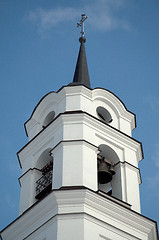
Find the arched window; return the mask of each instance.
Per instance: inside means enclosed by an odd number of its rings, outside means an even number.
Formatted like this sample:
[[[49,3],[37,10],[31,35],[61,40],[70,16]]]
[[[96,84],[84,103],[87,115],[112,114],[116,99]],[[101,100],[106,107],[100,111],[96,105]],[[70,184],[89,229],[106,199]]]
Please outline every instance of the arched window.
[[[112,117],[110,113],[109,114],[108,110],[101,106],[99,106],[99,108],[98,106],[96,110],[98,115],[98,116],[100,119],[101,120],[107,123],[111,123],[112,121]]]
[[[42,153],[37,162],[36,167],[38,169],[41,171],[41,175],[39,179],[36,182],[36,196],[34,196],[38,199],[40,199],[46,195],[51,191],[52,187],[52,181],[53,163],[53,159],[51,155],[50,154],[50,150],[52,149],[47,149]]]
[[[117,154],[112,148],[107,145],[103,144],[102,144],[98,147],[100,152],[100,156],[101,155],[110,161],[114,164],[118,162],[119,162],[119,158]]]
[[[55,112],[53,111],[51,111],[46,117],[43,123],[43,128],[47,127],[53,120],[55,116]]]
[[[99,150],[100,152],[97,157],[98,173],[98,189],[103,191],[110,195],[111,195],[113,191],[111,182],[114,177],[115,173],[115,171],[114,167],[117,162],[119,162],[119,158],[115,151],[111,148],[108,146],[104,144],[102,144],[99,146]]]

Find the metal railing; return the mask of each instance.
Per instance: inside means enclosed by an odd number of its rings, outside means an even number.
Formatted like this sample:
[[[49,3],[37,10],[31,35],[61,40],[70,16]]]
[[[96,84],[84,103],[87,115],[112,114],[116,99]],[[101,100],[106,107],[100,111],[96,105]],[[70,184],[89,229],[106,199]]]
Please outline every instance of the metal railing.
[[[38,199],[45,195],[46,193],[50,192],[52,184],[52,171],[48,171],[50,172],[45,173],[41,178],[36,181],[36,198]]]

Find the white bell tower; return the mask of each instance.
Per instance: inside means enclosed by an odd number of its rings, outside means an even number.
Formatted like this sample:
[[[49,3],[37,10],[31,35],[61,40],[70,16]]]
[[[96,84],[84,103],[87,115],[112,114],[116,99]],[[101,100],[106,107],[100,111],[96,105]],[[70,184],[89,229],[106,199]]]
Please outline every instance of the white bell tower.
[[[116,96],[108,90],[100,88],[91,89],[88,71],[84,44],[86,40],[84,36],[84,30],[83,23],[87,17],[83,14],[81,20],[78,25],[82,27],[80,40],[80,49],[74,76],[73,82],[70,84],[61,88],[58,92],[50,92],[42,98],[35,108],[29,119],[25,124],[26,133],[29,138],[29,142],[17,153],[20,165],[22,169],[22,174],[19,180],[21,187],[19,217],[11,224],[1,232],[2,240],[75,240],[84,240],[88,239],[95,240],[140,240],[157,240],[157,229],[156,222],[141,215],[140,210],[140,202],[139,185],[141,181],[140,171],[138,165],[143,156],[141,143],[131,136],[132,131],[135,127],[136,121],[135,116],[132,112],[128,111],[123,102]]]

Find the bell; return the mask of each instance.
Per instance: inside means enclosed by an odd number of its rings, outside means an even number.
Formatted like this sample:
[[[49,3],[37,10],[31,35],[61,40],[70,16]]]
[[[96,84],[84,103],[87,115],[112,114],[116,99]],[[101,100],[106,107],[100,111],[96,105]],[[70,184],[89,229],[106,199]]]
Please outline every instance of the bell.
[[[109,172],[113,175],[115,175],[115,171],[113,166],[112,163],[109,169]]]
[[[101,184],[105,184],[111,181],[112,179],[112,175],[108,170],[107,164],[103,161],[101,161],[98,166],[98,182]]]

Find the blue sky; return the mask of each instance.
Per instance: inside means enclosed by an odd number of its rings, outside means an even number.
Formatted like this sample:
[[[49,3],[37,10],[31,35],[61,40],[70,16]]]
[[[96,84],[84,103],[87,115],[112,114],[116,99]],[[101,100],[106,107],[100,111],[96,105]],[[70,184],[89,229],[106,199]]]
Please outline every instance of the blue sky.
[[[3,228],[18,216],[20,188],[17,178],[21,175],[21,170],[15,153],[26,144],[28,140],[25,134],[23,123],[28,119],[39,100],[49,91],[56,90],[72,81],[78,53],[80,30],[76,28],[76,24],[80,19],[81,12],[89,16],[85,25],[86,39],[86,51],[89,71],[92,88],[103,87],[113,92],[124,102],[128,109],[136,114],[137,120],[137,127],[133,132],[133,137],[142,142],[144,153],[144,159],[139,165],[143,182],[140,187],[142,214],[159,222],[159,0],[83,0],[75,1],[27,0],[0,0],[0,79],[1,83],[0,92],[0,143],[1,147],[0,161],[1,165],[0,172],[0,229]]]

